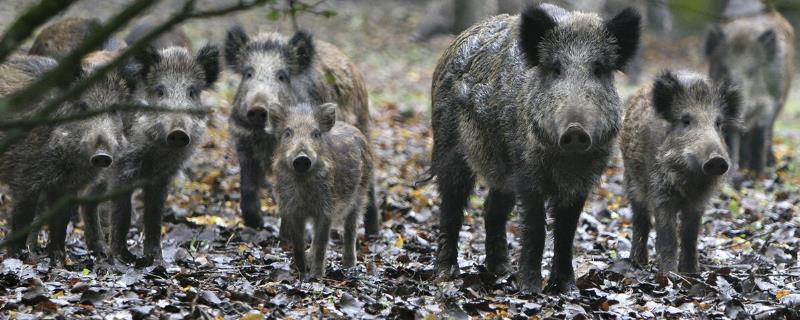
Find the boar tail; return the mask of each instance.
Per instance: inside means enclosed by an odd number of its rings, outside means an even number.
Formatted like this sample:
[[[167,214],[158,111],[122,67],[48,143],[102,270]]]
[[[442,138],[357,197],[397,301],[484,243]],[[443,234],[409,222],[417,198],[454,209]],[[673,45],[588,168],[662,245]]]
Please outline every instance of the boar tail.
[[[415,188],[419,188],[424,186],[431,182],[435,177],[435,175],[430,168],[424,172],[418,176],[418,177],[414,182],[413,187]]]

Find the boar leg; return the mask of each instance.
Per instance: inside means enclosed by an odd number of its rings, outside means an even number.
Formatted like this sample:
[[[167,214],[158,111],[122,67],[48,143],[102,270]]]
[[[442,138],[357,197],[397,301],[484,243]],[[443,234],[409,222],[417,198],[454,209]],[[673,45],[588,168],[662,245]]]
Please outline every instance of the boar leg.
[[[651,215],[645,203],[641,201],[632,199],[631,202],[631,206],[633,213],[632,223],[633,229],[632,239],[631,260],[640,266],[646,266],[648,263],[648,253],[647,244],[651,227]]]
[[[294,263],[296,270],[300,275],[306,274],[305,238],[305,223],[304,219],[296,217],[296,215],[285,215],[281,212],[282,220],[282,227],[286,229],[289,240],[291,240],[293,249]]]
[[[586,200],[586,196],[581,196],[567,201],[556,199],[553,202],[554,230],[554,256],[552,262],[550,277],[547,288],[548,292],[558,293],[567,292],[575,287],[575,281],[574,270],[572,265],[573,257],[573,247],[574,237],[580,216]]]
[[[80,211],[81,218],[84,224],[84,229],[85,239],[87,246],[97,258],[107,258],[107,250],[104,241],[104,232],[101,226],[97,203],[90,203],[81,206]],[[87,195],[102,195],[104,188],[104,186],[91,187]]]
[[[380,218],[376,202],[375,187],[374,182],[371,181],[368,187],[369,188],[367,196],[367,204],[364,216],[364,221],[365,235],[369,237],[372,236],[377,236],[380,228]]]
[[[52,266],[62,267],[65,259],[65,245],[67,229],[72,216],[77,212],[77,206],[73,205],[63,208],[53,216],[48,223],[48,228],[49,232],[47,248],[48,253],[51,260],[50,262]],[[53,209],[52,205],[56,203],[62,198],[72,196],[71,194],[64,194],[60,192],[55,192],[47,194],[47,202],[51,207],[49,208]]]
[[[738,169],[743,166],[741,157],[740,156],[740,152],[742,135],[738,129],[728,129],[725,133],[725,141],[728,147],[729,155],[731,159],[732,166],[730,167],[731,173],[735,174]]]
[[[169,179],[158,179],[157,181],[145,185],[143,189],[144,197],[144,213],[143,217],[144,237],[143,252],[146,264],[159,263],[162,261],[161,241],[161,230],[163,210],[167,196],[167,192]]]
[[[757,126],[751,133],[750,147],[751,149],[751,167],[756,176],[760,176],[764,171],[767,160],[767,154],[769,151],[769,144],[767,143],[768,135],[767,126]]]
[[[128,250],[127,243],[127,238],[131,223],[132,206],[131,203],[132,192],[126,192],[113,200],[112,217],[112,223],[110,236],[111,242],[111,251],[112,255],[124,262],[129,263],[134,262],[137,258]]]
[[[240,203],[240,207],[245,225],[252,228],[263,228],[263,220],[260,208],[260,192],[261,184],[265,176],[265,172],[261,163],[249,149],[240,148],[238,151],[240,164],[240,189],[241,196]]]
[[[11,222],[11,235],[15,235],[23,230],[31,224],[36,214],[37,205],[39,197],[38,193],[34,192],[33,194],[26,194],[15,197],[12,211]],[[19,256],[20,259],[27,260],[24,256],[28,254],[27,250],[25,250],[27,240],[29,235],[26,236],[11,242],[9,248],[9,255],[14,256]],[[38,231],[32,230],[33,234]]]
[[[697,250],[697,240],[699,232],[702,214],[703,212],[702,207],[698,208],[687,206],[681,210],[681,220],[680,231],[681,235],[680,244],[680,258],[678,270],[683,273],[698,273]]]
[[[486,264],[488,271],[500,275],[507,273],[509,269],[508,247],[506,233],[506,225],[508,217],[515,205],[515,194],[504,192],[492,187],[484,203],[484,219],[486,235],[485,245],[486,257]]]
[[[320,278],[324,275],[326,266],[326,253],[329,239],[331,222],[327,215],[321,215],[314,220],[314,234],[311,247],[311,251],[312,257],[310,275],[316,278]]]
[[[656,252],[659,271],[664,272],[676,271],[677,265],[678,242],[677,235],[677,209],[669,204],[662,204],[650,209],[655,212],[656,240]]]
[[[544,199],[540,194],[536,193],[527,195],[521,199],[523,210],[522,251],[520,256],[519,275],[518,275],[520,290],[527,292],[540,292],[542,285],[541,265],[545,244],[546,228],[546,211],[544,205]]]
[[[438,280],[448,280],[458,275],[459,271],[457,262],[459,234],[463,223],[464,215],[464,210],[467,205],[469,196],[474,186],[475,178],[471,170],[466,163],[463,156],[456,152],[450,152],[450,156],[435,158],[440,161],[435,162],[438,187],[441,199],[439,222],[440,234],[438,240],[438,246],[436,266]]]
[[[344,226],[343,253],[343,268],[349,268],[354,267],[356,263],[356,249],[357,227],[358,213],[361,208],[353,208],[348,214],[345,219]]]

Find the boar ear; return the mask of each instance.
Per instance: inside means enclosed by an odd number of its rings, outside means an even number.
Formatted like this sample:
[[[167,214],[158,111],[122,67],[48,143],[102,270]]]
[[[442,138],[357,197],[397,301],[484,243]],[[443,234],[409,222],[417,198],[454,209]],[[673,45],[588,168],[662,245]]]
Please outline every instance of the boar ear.
[[[135,91],[138,83],[141,67],[138,63],[134,62],[128,62],[119,67],[118,72],[128,88],[129,94],[133,94]]]
[[[319,106],[315,109],[314,115],[319,125],[319,129],[323,132],[330,131],[335,124],[336,120],[336,111],[337,105],[334,103],[326,103]]]
[[[296,74],[302,73],[311,66],[315,53],[315,49],[312,36],[310,33],[303,31],[298,31],[289,41],[289,50],[290,60],[292,67],[292,71]]]
[[[720,85],[719,89],[724,103],[723,110],[723,115],[728,122],[737,123],[740,121],[741,113],[741,98],[739,90],[730,80],[725,80]]]
[[[543,39],[544,35],[549,31],[557,27],[557,24],[544,8],[536,6],[528,8],[522,13],[521,18],[519,34],[519,44],[529,66],[533,67],[538,65],[540,61],[539,50],[539,45]]]
[[[761,34],[758,38],[759,43],[763,46],[767,55],[767,60],[770,61],[774,59],[777,54],[777,37],[776,33],[772,30],[767,30]]]
[[[653,99],[653,106],[657,114],[662,118],[669,121],[672,121],[674,117],[673,113],[673,109],[675,98],[681,89],[680,84],[674,74],[669,71],[664,71],[655,80],[652,91]]]
[[[721,43],[723,43],[725,36],[724,32],[719,25],[715,24],[709,30],[706,36],[704,50],[706,57],[710,57]]]
[[[621,70],[630,61],[637,51],[640,39],[641,27],[641,16],[634,8],[626,8],[605,24],[607,30],[615,40],[618,47],[617,54],[616,69]]]
[[[230,28],[227,32],[225,44],[225,58],[227,65],[236,71],[240,73],[240,53],[249,42],[249,38],[248,36],[241,26],[236,25]]]
[[[206,45],[198,51],[195,60],[202,68],[204,72],[206,88],[212,86],[219,77],[220,69],[219,49],[214,45]]]
[[[157,51],[151,46],[149,46],[142,50],[141,50],[134,54],[134,59],[139,65],[139,72],[142,77],[146,77],[150,70],[155,65],[160,61],[160,57]]]

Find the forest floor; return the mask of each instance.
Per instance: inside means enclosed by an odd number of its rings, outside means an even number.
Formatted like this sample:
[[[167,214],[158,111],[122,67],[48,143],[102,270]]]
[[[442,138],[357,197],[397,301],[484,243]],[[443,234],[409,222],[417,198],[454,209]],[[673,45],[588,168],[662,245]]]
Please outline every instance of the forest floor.
[[[0,318],[33,319],[43,317],[122,319],[160,318],[167,319],[202,318],[208,319],[313,318],[529,318],[800,318],[800,242],[800,161],[797,148],[800,136],[794,129],[799,108],[789,108],[775,141],[778,163],[764,179],[745,183],[739,190],[726,186],[705,213],[699,243],[701,274],[657,274],[652,266],[637,268],[630,263],[631,211],[623,193],[621,160],[615,158],[583,211],[575,241],[575,266],[578,290],[562,295],[527,295],[519,293],[513,275],[497,278],[485,272],[482,205],[486,190],[479,186],[470,201],[460,238],[460,277],[453,282],[435,283],[431,280],[437,232],[438,196],[433,185],[416,188],[413,182],[427,169],[431,139],[429,111],[430,77],[438,57],[453,37],[439,37],[424,45],[408,40],[425,7],[412,1],[381,1],[381,6],[366,6],[364,1],[333,2],[339,14],[334,18],[302,17],[301,24],[323,39],[341,47],[358,65],[369,84],[380,209],[384,221],[378,239],[360,239],[357,268],[342,270],[340,242],[334,235],[326,278],[301,282],[291,270],[291,256],[278,241],[276,208],[266,192],[262,196],[267,225],[262,231],[243,227],[238,211],[238,161],[227,134],[227,117],[238,79],[227,73],[214,93],[204,96],[205,103],[214,106],[206,141],[181,176],[174,182],[163,226],[164,265],[140,268],[118,264],[108,267],[95,262],[82,242],[82,224],[70,226],[67,267],[51,269],[46,258],[31,266],[9,257],[0,263]],[[236,20],[250,30],[288,30],[286,21],[268,22],[264,10],[186,25],[196,44],[222,41],[225,29]],[[701,68],[696,52],[684,53],[691,59],[677,62],[661,50],[647,50],[644,61],[660,61],[645,71],[644,80],[661,66],[680,65]],[[512,262],[519,256],[521,231],[515,211],[507,229]],[[141,224],[137,216],[129,242],[133,252],[141,252]],[[543,268],[546,279],[552,255],[549,235]],[[684,49],[700,42],[696,37],[682,40]],[[77,7],[70,15],[91,15]],[[623,96],[635,87],[623,86]],[[0,209],[8,212],[7,198]],[[136,210],[142,206],[137,195]]]

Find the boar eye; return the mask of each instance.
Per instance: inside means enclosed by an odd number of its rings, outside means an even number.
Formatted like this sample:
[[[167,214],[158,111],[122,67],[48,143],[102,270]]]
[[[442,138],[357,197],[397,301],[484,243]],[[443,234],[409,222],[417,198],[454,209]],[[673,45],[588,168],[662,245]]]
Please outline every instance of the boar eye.
[[[312,137],[316,139],[319,139],[321,136],[321,131],[317,129],[315,129],[312,133]]]
[[[284,71],[279,71],[277,74],[277,78],[280,82],[285,83],[287,83],[289,80],[288,74]]]
[[[293,133],[291,129],[289,128],[287,128],[283,131],[282,136],[284,139],[289,138],[291,137]]]
[[[191,99],[197,99],[199,95],[199,91],[198,89],[194,87],[190,87],[188,90],[188,94]]]
[[[85,101],[81,101],[77,103],[77,109],[82,112],[88,111],[89,108],[88,103],[85,102]]]
[[[556,62],[551,67],[551,73],[555,76],[560,76],[562,73],[562,67],[560,63]]]
[[[598,62],[595,62],[592,67],[594,75],[597,77],[600,77],[604,75],[605,71],[605,70],[602,64]]]
[[[721,128],[723,125],[723,120],[721,119],[717,119],[715,124],[717,128]]]
[[[253,68],[247,68],[245,71],[244,75],[245,79],[250,79],[254,76],[254,72]]]
[[[681,121],[683,125],[687,127],[691,125],[692,121],[691,117],[688,115],[684,115],[681,117]]]
[[[157,86],[153,89],[156,96],[160,98],[163,98],[165,95],[165,87],[161,85],[160,85],[158,86]]]

